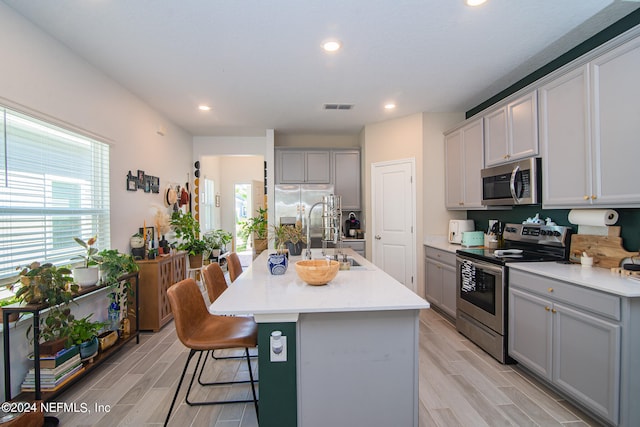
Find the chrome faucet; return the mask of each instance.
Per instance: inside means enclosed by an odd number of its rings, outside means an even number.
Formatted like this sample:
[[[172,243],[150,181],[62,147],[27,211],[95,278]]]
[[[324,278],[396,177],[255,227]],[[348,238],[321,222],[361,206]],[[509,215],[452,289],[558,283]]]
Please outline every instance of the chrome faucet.
[[[304,258],[307,259],[311,259],[311,239],[310,234],[311,214],[314,208],[319,205],[323,205],[325,209],[323,211],[323,229],[324,227],[323,238],[322,254],[324,257],[326,250],[326,242],[332,240],[336,245],[340,240],[340,229],[342,216],[341,207],[341,200],[340,196],[331,194],[333,195],[323,196],[323,200],[312,205],[308,213],[308,217],[306,227],[306,231],[307,245]],[[331,232],[333,232],[333,239],[327,239],[326,230],[329,230],[329,236],[331,236]]]

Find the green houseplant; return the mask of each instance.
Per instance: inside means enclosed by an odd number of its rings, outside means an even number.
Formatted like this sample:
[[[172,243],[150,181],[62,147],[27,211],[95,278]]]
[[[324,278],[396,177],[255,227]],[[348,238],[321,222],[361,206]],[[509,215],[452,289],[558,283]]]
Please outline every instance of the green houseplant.
[[[242,229],[245,236],[252,236],[253,244],[254,258],[267,248],[268,226],[267,213],[267,209],[258,208],[256,216],[247,219],[245,223],[242,225]]]
[[[75,319],[70,323],[68,340],[70,345],[79,345],[80,349],[80,355],[82,359],[90,358],[98,352],[98,336],[107,324],[104,322],[94,322],[89,320],[92,314],[89,315],[80,319]]]
[[[207,245],[207,249],[211,256],[218,257],[225,248],[227,244],[231,242],[232,238],[232,234],[231,233],[221,229],[217,229],[208,232],[203,235],[203,239]]]
[[[180,239],[177,243],[177,248],[187,252],[189,256],[190,268],[202,267],[203,254],[207,251],[207,245],[204,240],[200,239],[200,223],[192,216],[190,212],[185,214],[180,211],[172,213],[171,223],[177,238]]]
[[[81,286],[93,286],[98,282],[99,276],[98,263],[103,260],[99,254],[98,256],[98,249],[92,246],[97,242],[97,236],[93,236],[86,241],[74,236],[74,240],[85,249],[85,254],[76,256],[73,258],[78,258],[83,260],[83,265],[79,267],[74,268],[73,272],[75,281]]]
[[[302,250],[302,245],[307,243],[305,232],[301,225],[297,224],[291,226],[285,226],[284,234],[284,238],[288,249],[290,254],[295,256],[301,254]]]
[[[40,342],[55,342],[54,344],[41,346],[42,353],[54,352],[65,346],[69,331],[69,326],[73,319],[69,306],[79,288],[73,281],[70,270],[65,267],[57,267],[50,263],[43,263],[35,262],[21,269],[18,279],[14,286],[18,287],[15,294],[17,299],[28,304],[47,304],[51,307],[48,311],[48,315],[40,320]],[[31,324],[26,331],[29,337],[32,328]]]

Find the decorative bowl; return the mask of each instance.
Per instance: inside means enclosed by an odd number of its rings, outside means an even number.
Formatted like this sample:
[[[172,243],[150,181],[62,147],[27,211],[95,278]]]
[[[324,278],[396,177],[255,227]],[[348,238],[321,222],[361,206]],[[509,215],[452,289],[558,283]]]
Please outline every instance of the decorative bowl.
[[[310,285],[324,285],[333,279],[334,279],[338,272],[339,268],[339,262],[332,260],[303,260],[295,262],[296,271],[301,280],[302,280]]]

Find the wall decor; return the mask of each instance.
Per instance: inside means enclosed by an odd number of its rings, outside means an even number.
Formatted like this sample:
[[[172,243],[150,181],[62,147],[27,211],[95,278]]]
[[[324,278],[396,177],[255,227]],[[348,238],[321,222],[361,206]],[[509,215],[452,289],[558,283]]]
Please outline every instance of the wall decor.
[[[137,191],[138,185],[138,181],[137,177],[132,175],[130,170],[126,178],[126,189],[129,191]]]
[[[155,241],[154,240],[154,227],[145,227],[147,226],[139,228],[139,233],[143,236],[146,243]]]
[[[138,188],[144,188],[145,186],[145,172],[141,170],[138,170],[137,172],[138,184]]]

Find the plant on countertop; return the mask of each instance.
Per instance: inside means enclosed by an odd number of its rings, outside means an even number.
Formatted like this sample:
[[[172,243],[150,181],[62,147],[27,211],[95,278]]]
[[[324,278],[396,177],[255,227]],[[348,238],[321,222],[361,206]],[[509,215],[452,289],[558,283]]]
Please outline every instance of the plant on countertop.
[[[180,211],[172,213],[171,224],[175,232],[176,236],[180,240],[177,244],[177,249],[187,251],[189,255],[200,255],[207,251],[207,246],[206,242],[200,239],[200,224],[189,212],[185,214]]]
[[[272,225],[271,228],[272,232],[270,238],[270,239],[274,241],[278,253],[284,253],[286,248],[287,234],[286,225],[279,225],[281,226]]]
[[[305,231],[301,225],[296,224],[292,226],[287,226],[285,232],[285,241],[291,242],[292,244],[296,244],[300,242],[306,244],[307,241]]]

